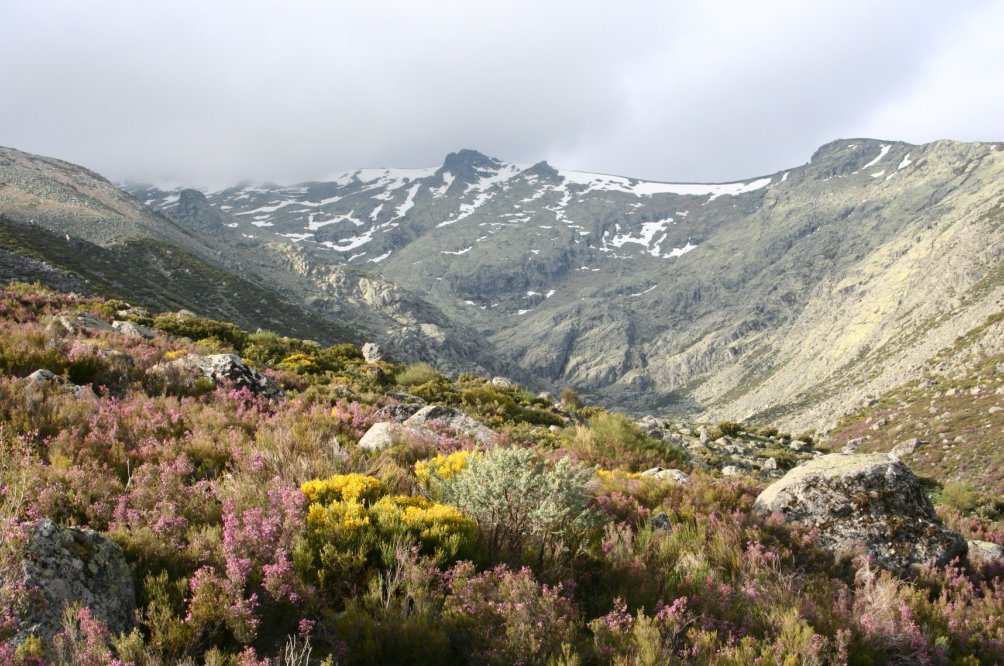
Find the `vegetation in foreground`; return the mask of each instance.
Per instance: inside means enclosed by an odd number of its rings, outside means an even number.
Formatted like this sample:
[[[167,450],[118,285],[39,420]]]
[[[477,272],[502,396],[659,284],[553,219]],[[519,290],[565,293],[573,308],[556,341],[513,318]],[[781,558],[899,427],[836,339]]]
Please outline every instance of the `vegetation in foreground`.
[[[836,557],[814,546],[813,532],[750,512],[760,488],[748,477],[721,479],[695,470],[684,485],[638,474],[654,465],[687,469],[685,456],[669,444],[648,438],[626,417],[566,400],[560,404],[468,374],[451,381],[430,367],[367,363],[352,345],[326,347],[193,317],[128,315],[163,332],[150,340],[107,332],[58,337],[45,326],[55,312],[85,311],[110,320],[126,304],[57,294],[35,286],[12,285],[0,294],[0,577],[0,663],[269,664],[487,663],[492,664],[657,664],[1004,663],[1004,587],[1001,564],[959,564],[902,581],[849,556]],[[31,637],[14,646],[15,615],[32,594],[18,585],[18,549],[33,521],[43,517],[96,530],[123,546],[137,584],[138,626],[131,634],[113,635],[85,609],[68,608],[62,632],[51,642]],[[447,429],[428,437],[405,437],[379,452],[358,448],[359,438],[399,403],[417,399],[460,407],[500,433],[496,445],[488,448]],[[159,362],[188,354],[234,351],[282,383],[287,397],[269,401],[237,387],[163,382],[147,371]],[[26,392],[23,378],[40,367],[96,390],[93,400],[57,388]],[[1004,535],[988,519],[975,516],[960,526],[971,535],[1004,543]]]

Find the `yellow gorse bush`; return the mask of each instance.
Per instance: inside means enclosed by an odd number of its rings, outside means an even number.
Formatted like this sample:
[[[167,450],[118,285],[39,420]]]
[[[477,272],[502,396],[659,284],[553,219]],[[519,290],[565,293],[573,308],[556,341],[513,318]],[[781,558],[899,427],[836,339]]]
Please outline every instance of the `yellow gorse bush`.
[[[459,451],[446,455],[437,455],[430,459],[420,461],[415,464],[415,474],[423,486],[428,487],[433,478],[445,481],[456,477],[466,468],[472,453],[467,451]]]
[[[442,564],[452,562],[459,556],[472,556],[477,542],[477,524],[455,507],[421,497],[401,495],[385,496],[386,489],[378,479],[358,474],[346,474],[304,483],[300,488],[310,501],[306,517],[307,535],[299,553],[311,572],[308,577],[320,580],[360,570],[368,559],[379,557],[380,544],[406,542],[417,543],[425,554]]]
[[[301,485],[301,490],[310,502],[325,504],[335,501],[349,501],[370,504],[375,501],[386,492],[386,488],[380,480],[370,476],[353,473],[344,475],[335,475],[327,479],[309,481]]]

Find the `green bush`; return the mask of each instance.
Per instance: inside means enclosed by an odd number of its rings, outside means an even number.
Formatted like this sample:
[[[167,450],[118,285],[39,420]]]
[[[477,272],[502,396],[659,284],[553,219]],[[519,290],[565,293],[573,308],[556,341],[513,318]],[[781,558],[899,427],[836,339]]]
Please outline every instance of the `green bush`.
[[[743,431],[743,427],[737,423],[729,421],[722,421],[717,424],[717,428],[721,435],[727,437],[736,437]]]
[[[418,386],[432,382],[440,382],[446,378],[428,363],[420,362],[409,365],[400,371],[395,377],[395,381],[399,386],[410,387]]]
[[[238,351],[242,350],[248,339],[248,334],[234,324],[199,317],[187,316],[182,316],[172,313],[165,313],[155,317],[153,321],[153,327],[166,333],[196,341],[206,339],[213,339],[226,344]]]
[[[596,516],[588,507],[590,495],[585,486],[593,474],[593,470],[580,468],[565,457],[550,465],[527,448],[493,449],[482,456],[469,458],[462,472],[438,486],[443,499],[471,516],[477,524],[479,539],[490,560],[500,558],[521,561],[528,558],[539,565],[552,564],[575,554],[583,543],[590,528],[596,526]]]
[[[638,471],[655,466],[669,467],[683,465],[685,457],[680,450],[670,444],[647,437],[631,419],[621,414],[601,412],[591,418],[588,426],[578,426],[564,434],[565,445],[587,463],[609,469],[622,468],[632,471]]]

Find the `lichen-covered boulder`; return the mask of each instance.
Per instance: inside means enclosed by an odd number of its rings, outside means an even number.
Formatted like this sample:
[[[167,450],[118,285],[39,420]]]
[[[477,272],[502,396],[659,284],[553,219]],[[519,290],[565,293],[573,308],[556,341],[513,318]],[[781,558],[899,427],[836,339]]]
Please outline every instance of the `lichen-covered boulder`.
[[[461,435],[473,438],[483,445],[493,445],[497,437],[496,433],[475,419],[461,411],[454,408],[443,406],[429,406],[423,408],[405,421],[403,425],[409,428],[424,430],[438,430],[444,428],[450,429]]]
[[[761,493],[755,503],[755,510],[765,513],[779,513],[789,520],[797,520],[816,529],[818,543],[833,550],[860,550],[874,559],[875,563],[900,575],[907,575],[913,566],[931,561],[943,565],[967,552],[966,540],[960,535],[943,527],[918,479],[903,463],[884,454],[863,455],[838,453],[822,456],[796,467]]]
[[[189,355],[169,362],[157,364],[147,371],[148,376],[160,376],[190,381],[200,377],[210,378],[217,386],[231,384],[239,388],[246,388],[254,394],[270,398],[278,398],[284,395],[280,386],[272,379],[249,366],[236,354],[217,354],[213,355]]]
[[[134,627],[136,606],[134,582],[122,549],[109,539],[91,530],[58,526],[50,520],[41,520],[34,528],[26,544],[22,563],[25,585],[38,595],[39,603],[29,605],[18,618],[20,636],[34,635],[48,639],[60,632],[63,610],[67,604],[78,604],[87,608],[114,633],[130,631]]]

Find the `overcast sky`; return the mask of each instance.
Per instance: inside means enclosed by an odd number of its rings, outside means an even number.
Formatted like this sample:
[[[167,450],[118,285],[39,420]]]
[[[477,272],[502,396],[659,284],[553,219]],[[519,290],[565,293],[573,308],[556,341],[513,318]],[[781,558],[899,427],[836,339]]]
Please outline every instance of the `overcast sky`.
[[[0,144],[80,163],[114,180],[217,186],[245,179],[279,182],[310,180],[361,166],[437,166],[448,152],[471,147],[507,161],[530,164],[543,159],[558,167],[672,181],[722,181],[748,178],[804,163],[819,145],[838,138],[869,137],[920,142],[941,139],[1004,141],[1004,3],[992,1],[861,0],[772,2],[473,0],[191,1],[3,0],[0,6]]]

